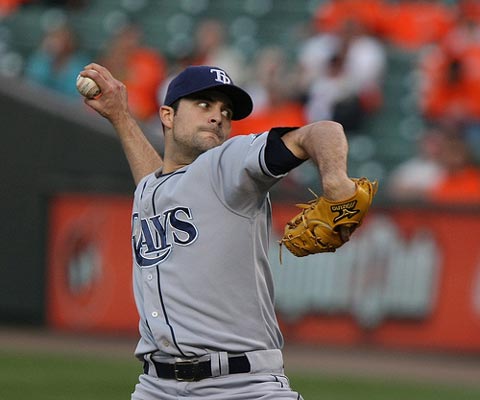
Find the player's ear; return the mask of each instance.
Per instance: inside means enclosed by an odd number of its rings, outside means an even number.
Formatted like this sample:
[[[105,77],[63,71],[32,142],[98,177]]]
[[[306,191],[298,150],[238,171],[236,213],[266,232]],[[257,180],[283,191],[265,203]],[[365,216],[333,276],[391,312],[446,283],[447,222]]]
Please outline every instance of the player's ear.
[[[168,128],[172,128],[173,120],[174,115],[175,113],[173,108],[169,106],[161,106],[159,110],[159,116],[163,125]]]

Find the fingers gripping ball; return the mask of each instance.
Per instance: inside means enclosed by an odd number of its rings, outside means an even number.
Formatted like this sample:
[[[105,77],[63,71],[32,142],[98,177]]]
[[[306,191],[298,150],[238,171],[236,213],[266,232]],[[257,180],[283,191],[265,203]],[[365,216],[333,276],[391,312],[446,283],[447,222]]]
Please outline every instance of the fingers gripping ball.
[[[89,99],[91,99],[97,97],[101,92],[101,90],[94,80],[88,77],[84,77],[80,75],[78,75],[76,82],[76,87],[80,94]]]
[[[287,223],[283,237],[280,241],[280,246],[284,245],[293,254],[299,257],[322,252],[333,252],[344,243],[339,232],[340,226],[347,226],[351,233],[360,226],[369,209],[378,186],[377,181],[372,182],[365,178],[352,179],[356,185],[356,192],[351,198],[341,201],[331,201],[323,197],[311,201],[307,204],[296,205],[303,210]]]

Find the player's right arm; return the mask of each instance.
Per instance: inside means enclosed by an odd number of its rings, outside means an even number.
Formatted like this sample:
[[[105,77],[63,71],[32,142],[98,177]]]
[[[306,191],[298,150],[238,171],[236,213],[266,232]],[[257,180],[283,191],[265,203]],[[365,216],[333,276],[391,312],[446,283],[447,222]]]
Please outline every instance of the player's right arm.
[[[127,92],[125,85],[121,82],[115,79],[105,67],[93,63],[86,66],[80,75],[89,77],[93,79],[101,89],[102,93],[100,97],[95,99],[85,99],[85,103],[104,117],[109,120],[116,131],[118,135],[130,167],[136,185],[145,176],[161,167],[163,162],[161,157],[148,140],[135,120],[128,109]]]

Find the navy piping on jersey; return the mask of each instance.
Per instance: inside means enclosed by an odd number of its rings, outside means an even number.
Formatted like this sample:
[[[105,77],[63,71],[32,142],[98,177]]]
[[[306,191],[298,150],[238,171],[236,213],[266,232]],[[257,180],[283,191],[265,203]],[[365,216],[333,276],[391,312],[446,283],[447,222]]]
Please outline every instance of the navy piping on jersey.
[[[180,348],[176,339],[175,333],[173,327],[170,322],[167,313],[163,297],[161,288],[160,271],[158,264],[156,267],[157,275],[157,286],[160,300],[165,321],[170,331],[174,345],[183,357],[188,357]],[[154,214],[156,214],[155,197],[156,192],[167,180],[176,175],[182,174],[187,171],[177,171],[179,172],[174,172],[170,174],[165,174],[166,178],[161,182],[158,185],[155,189],[152,196],[152,209]],[[159,177],[163,175],[159,175]]]
[[[146,188],[148,181],[148,179],[146,179],[143,185],[140,196],[140,200],[142,200],[144,192]],[[145,322],[147,327],[149,331],[152,335],[153,338],[154,336],[152,330],[148,322],[148,319],[145,319]]]
[[[272,375],[274,378],[276,382],[280,384],[281,388],[284,388],[284,383],[279,379],[277,375],[273,375],[272,373]],[[297,400],[302,400],[302,398],[300,394],[300,393],[297,392]]]
[[[148,181],[149,180],[145,180],[140,196],[140,199],[144,198],[143,197],[144,192],[146,188]]]
[[[175,171],[165,174],[158,174],[156,173],[154,174],[156,178],[166,177],[166,179],[160,183],[160,185],[164,183],[165,182],[173,176],[177,175],[178,174],[182,174],[186,172],[187,171]]]
[[[276,375],[272,375],[277,383],[279,383],[282,389],[284,387],[283,382],[280,381]]]
[[[258,162],[261,169],[264,175],[270,176],[271,174],[266,171],[263,167],[261,160],[261,156],[263,151],[263,149],[265,146],[265,144],[263,144],[261,149],[259,153],[258,154]]]
[[[156,268],[157,272],[157,285],[161,304],[166,323],[169,328],[172,338],[174,344],[177,349],[183,357],[187,357],[187,356],[180,348],[176,339],[175,333],[172,325],[170,324],[163,298],[161,289],[160,274],[159,266],[157,264]]]

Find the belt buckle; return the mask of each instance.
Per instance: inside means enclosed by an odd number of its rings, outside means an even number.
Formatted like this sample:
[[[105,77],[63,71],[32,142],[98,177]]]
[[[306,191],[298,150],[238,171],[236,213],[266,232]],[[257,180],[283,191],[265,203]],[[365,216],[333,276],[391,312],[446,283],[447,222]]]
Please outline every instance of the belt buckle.
[[[175,379],[178,381],[191,382],[195,381],[198,369],[199,360],[189,360],[187,361],[179,359],[174,363],[174,369]],[[192,367],[190,368],[187,367]]]

